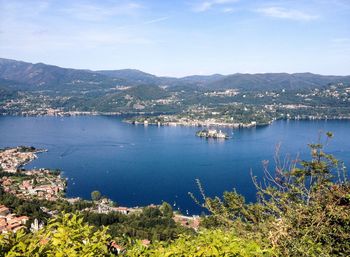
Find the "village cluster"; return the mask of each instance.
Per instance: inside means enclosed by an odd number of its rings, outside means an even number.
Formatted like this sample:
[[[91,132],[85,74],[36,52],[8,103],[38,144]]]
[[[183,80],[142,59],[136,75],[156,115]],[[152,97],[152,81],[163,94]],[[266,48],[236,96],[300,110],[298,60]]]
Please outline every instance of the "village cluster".
[[[3,174],[0,178],[0,184],[5,192],[13,194],[22,199],[30,199],[34,197],[47,200],[54,201],[62,197],[66,186],[66,180],[60,177],[59,172],[45,169],[21,170],[21,167],[25,164],[38,157],[34,154],[40,151],[33,148],[23,147],[17,147],[0,151],[0,163]]]
[[[38,152],[34,148],[22,147],[14,147],[16,148],[12,148],[1,150],[0,151],[0,171],[1,169],[5,172],[12,173],[16,173],[19,168],[25,164],[33,160],[37,157],[35,153]]]
[[[46,169],[30,170],[26,170],[22,169],[23,165],[37,158],[36,153],[41,152],[34,148],[26,147],[17,147],[0,150],[0,169],[1,173],[0,180],[0,186],[4,192],[12,194],[21,199],[32,199],[36,197],[39,199],[44,200],[55,201],[62,197],[66,184],[66,180],[60,177],[59,172]],[[16,213],[11,213],[10,209],[4,205],[0,205],[0,233],[9,232],[15,232],[21,228],[25,228],[25,224],[30,219],[26,216],[17,217]]]
[[[30,219],[26,216],[16,216],[15,214],[11,213],[9,208],[3,205],[0,205],[0,234],[2,233],[6,233],[11,231],[14,232],[18,231],[20,229],[25,228],[25,226],[26,222]]]
[[[32,170],[24,172],[25,176],[4,176],[0,179],[0,183],[2,187],[5,192],[13,194],[20,198],[29,199],[36,197],[42,200],[57,201],[63,194],[65,187],[66,181],[51,171],[46,169],[42,169],[38,170]]]

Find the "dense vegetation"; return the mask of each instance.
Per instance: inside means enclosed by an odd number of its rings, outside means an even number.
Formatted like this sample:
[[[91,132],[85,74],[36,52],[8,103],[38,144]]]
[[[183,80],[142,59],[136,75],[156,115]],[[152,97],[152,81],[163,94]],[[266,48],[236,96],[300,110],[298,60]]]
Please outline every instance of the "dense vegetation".
[[[251,239],[243,238],[232,231],[228,231],[217,229],[212,229],[210,230],[202,230],[195,236],[188,236],[184,235],[171,243],[157,242],[148,247],[146,247],[140,244],[135,244],[132,248],[127,251],[126,256],[130,256],[134,257],[139,256],[147,256],[151,257],[166,256],[242,256],[248,257],[253,256],[274,256],[276,255],[273,249],[267,246],[266,247]]]
[[[202,228],[196,233],[182,233],[162,242],[158,234],[164,227],[173,228],[168,224],[173,214],[168,205],[164,204],[159,208],[147,208],[139,215],[124,217],[130,223],[121,223],[117,216],[109,216],[86,214],[65,214],[49,220],[49,225],[35,233],[19,234],[15,235],[9,234],[0,236],[0,256],[112,256],[107,246],[112,239],[126,247],[125,256],[350,256],[350,187],[345,170],[344,164],[325,152],[324,147],[333,136],[328,132],[324,143],[310,144],[311,160],[287,160],[276,153],[276,166],[273,172],[269,170],[269,164],[264,163],[265,179],[252,178],[258,190],[257,203],[245,203],[244,197],[233,191],[224,193],[222,198],[218,197],[212,198],[206,196],[201,183],[197,180],[202,201],[200,201],[192,194],[194,201],[208,209],[210,215],[202,217]],[[133,229],[135,224],[138,229],[145,227],[151,229],[144,234],[131,234],[123,230],[128,226]],[[152,245],[145,245],[134,239],[148,237],[152,234]],[[123,231],[122,235],[111,231]],[[110,229],[104,227],[99,225],[109,225]],[[89,226],[84,220],[91,224],[97,226]]]
[[[80,256],[111,256],[108,249],[108,244],[110,237],[106,232],[106,228],[97,229],[84,223],[82,219],[74,215],[65,214],[57,218],[51,219],[45,228],[30,234],[26,234],[22,231],[15,234],[4,235],[0,235],[0,256],[29,256],[65,256],[69,257]]]
[[[168,203],[164,203],[159,207],[144,207],[141,212],[127,215],[115,212],[112,212],[108,214],[103,214],[88,212],[83,212],[82,215],[85,221],[97,227],[104,226],[108,226],[108,233],[114,237],[128,237],[136,239],[147,239],[155,241],[168,241],[176,238],[181,234],[191,234],[195,233],[192,229],[188,229],[178,224],[172,219],[173,215],[171,207]]]

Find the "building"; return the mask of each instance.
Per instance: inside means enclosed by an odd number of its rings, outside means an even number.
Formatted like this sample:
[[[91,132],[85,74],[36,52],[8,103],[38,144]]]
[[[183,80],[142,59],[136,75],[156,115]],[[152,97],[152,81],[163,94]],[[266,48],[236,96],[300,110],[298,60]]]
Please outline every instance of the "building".
[[[0,233],[16,232],[20,229],[25,229],[25,226],[26,222],[30,219],[26,216],[20,216],[18,217],[10,212],[9,208],[3,205],[0,205]]]

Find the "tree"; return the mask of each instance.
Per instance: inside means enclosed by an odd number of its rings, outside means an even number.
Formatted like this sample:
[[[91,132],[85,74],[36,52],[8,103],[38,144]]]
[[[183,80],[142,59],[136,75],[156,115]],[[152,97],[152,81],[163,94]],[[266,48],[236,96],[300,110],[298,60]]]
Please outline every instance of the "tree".
[[[161,206],[160,205],[160,209],[163,215],[168,218],[172,218],[173,216],[173,210],[170,204],[166,202],[163,202]]]
[[[101,193],[99,191],[95,190],[96,191],[91,192],[91,198],[93,201],[97,201],[101,199]]]

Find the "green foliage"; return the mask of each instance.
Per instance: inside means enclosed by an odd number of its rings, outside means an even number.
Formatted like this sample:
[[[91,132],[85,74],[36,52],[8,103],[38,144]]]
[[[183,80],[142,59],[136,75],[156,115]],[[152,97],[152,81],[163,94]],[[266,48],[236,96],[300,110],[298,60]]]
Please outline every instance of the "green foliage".
[[[91,198],[93,201],[97,201],[101,199],[101,193],[98,191],[95,191],[91,192]]]
[[[141,212],[125,215],[117,212],[113,212],[106,214],[102,214],[90,212],[83,212],[84,220],[90,224],[97,227],[102,226],[108,226],[109,228],[108,232],[114,237],[128,237],[142,239],[147,239],[155,241],[159,240],[162,241],[166,241],[177,238],[181,234],[191,234],[195,233],[192,229],[188,229],[176,223],[172,218],[172,210],[170,205],[164,202],[161,207],[145,207]]]
[[[30,147],[24,146],[19,146],[20,149],[18,150],[21,152],[35,152],[36,151],[35,147],[31,146]]]
[[[161,212],[164,217],[171,218],[173,217],[173,210],[170,204],[166,202],[163,202],[159,209],[160,209]]]
[[[141,244],[140,242],[132,248],[128,250],[126,256],[134,257],[139,256],[155,257],[162,256],[166,257],[175,256],[202,256],[200,257],[209,256],[235,256],[239,257],[268,256],[275,256],[272,248],[265,248],[252,240],[242,238],[237,236],[233,233],[220,230],[203,230],[197,234],[199,235],[193,237],[189,236],[183,236],[171,243],[156,243],[148,247]]]
[[[69,257],[80,256],[89,256],[93,257],[98,256],[112,256],[108,250],[108,244],[110,240],[110,237],[107,233],[107,228],[103,228],[96,230],[95,228],[84,223],[82,218],[73,214],[63,214],[57,218],[50,220],[47,226],[35,233],[25,234],[23,232],[19,232],[15,235],[11,234],[4,234],[0,236],[0,249],[6,251],[1,251],[0,256],[8,257],[21,256],[25,257],[40,256],[65,256]]]

